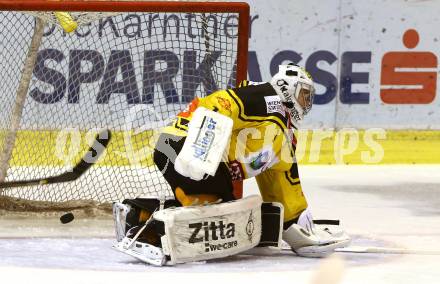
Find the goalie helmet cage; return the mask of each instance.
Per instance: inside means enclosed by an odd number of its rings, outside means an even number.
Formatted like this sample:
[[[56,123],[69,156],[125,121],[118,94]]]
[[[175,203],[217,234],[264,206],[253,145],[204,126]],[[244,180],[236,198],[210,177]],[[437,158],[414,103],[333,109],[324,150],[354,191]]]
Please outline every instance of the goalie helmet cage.
[[[152,161],[152,151],[161,129],[195,97],[202,97],[216,90],[235,86],[247,77],[247,64],[249,17],[249,4],[238,2],[116,1],[4,1],[0,0],[0,67],[0,182],[39,179],[58,175],[68,171],[78,162],[93,142],[96,133],[103,129],[111,129],[112,139],[98,163],[73,182],[0,189],[0,209],[37,210],[75,208],[87,204],[101,204],[139,196],[171,196],[171,190]],[[65,24],[77,23],[77,29],[69,33],[64,30]],[[60,14],[70,18],[61,19]]]

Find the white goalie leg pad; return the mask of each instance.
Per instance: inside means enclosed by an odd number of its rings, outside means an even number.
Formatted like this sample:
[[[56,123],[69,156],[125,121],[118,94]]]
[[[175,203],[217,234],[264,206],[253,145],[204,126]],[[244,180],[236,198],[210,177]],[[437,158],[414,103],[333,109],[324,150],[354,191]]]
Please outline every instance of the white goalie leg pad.
[[[205,174],[214,176],[217,170],[230,138],[232,131],[233,122],[231,118],[199,106],[194,113],[188,127],[188,134],[182,149],[176,159],[174,167],[176,171],[182,175],[190,178],[194,180],[201,180]]]
[[[282,235],[284,208],[281,203],[273,202],[264,202],[261,207],[262,228],[262,232],[260,242],[257,247],[255,247],[245,252],[245,254],[258,255],[271,255],[276,254],[281,252],[282,246]]]
[[[294,252],[301,256],[308,257],[324,257],[334,252],[335,249],[348,246],[350,242],[350,237],[338,226],[316,226],[313,222],[311,214],[309,210],[305,210],[300,216],[297,224],[292,224],[288,229],[283,232],[283,239],[291,248]]]
[[[166,264],[172,264],[220,258],[236,254],[247,250],[254,247],[259,244],[261,235],[261,207],[262,201],[260,196],[251,196],[246,198],[225,203],[201,206],[175,208],[158,211],[153,214],[153,218],[164,223],[165,230],[165,234],[161,239],[163,252],[170,259]]]

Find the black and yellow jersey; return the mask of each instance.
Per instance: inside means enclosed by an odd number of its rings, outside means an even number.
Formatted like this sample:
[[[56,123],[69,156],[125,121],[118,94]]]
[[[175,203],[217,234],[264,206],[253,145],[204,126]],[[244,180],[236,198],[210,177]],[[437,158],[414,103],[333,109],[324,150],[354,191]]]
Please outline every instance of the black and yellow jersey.
[[[200,106],[220,113],[231,118],[233,122],[233,129],[229,148],[227,152],[227,162],[233,180],[242,180],[252,177],[256,177],[264,202],[282,202],[285,208],[285,221],[295,218],[308,206],[302,193],[295,156],[295,148],[296,142],[289,118],[282,105],[278,95],[269,83],[251,84],[244,80],[238,88],[217,91],[203,98],[195,98],[183,112],[179,113],[170,125],[163,129],[164,133],[180,136],[186,136],[189,123],[192,117],[192,113]]]

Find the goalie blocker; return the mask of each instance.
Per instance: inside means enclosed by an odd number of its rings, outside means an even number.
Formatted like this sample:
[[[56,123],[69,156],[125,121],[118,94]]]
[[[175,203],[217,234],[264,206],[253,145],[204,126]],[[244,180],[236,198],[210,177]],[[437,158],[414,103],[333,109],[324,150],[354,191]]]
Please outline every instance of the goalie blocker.
[[[150,264],[161,266],[187,262],[220,258],[243,252],[258,246],[281,248],[281,240],[283,208],[281,204],[275,203],[263,203],[260,196],[251,196],[246,198],[224,203],[201,206],[177,207],[175,200],[167,200],[161,204],[158,199],[142,199],[126,200],[122,203],[114,203],[113,209],[118,243],[113,247],[118,250]],[[152,214],[148,213],[156,211]]]

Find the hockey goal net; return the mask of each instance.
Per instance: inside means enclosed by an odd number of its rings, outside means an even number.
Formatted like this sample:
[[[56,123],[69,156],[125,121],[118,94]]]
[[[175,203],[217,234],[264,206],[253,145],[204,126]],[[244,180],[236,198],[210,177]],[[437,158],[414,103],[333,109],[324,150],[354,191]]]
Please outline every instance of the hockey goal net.
[[[113,136],[99,161],[77,180],[65,183],[0,189],[0,209],[27,210],[46,208],[59,208],[55,204],[75,207],[81,200],[99,204],[145,195],[161,196],[172,194],[152,160],[152,151],[161,128],[196,96],[202,97],[218,89],[232,87],[246,77],[249,9],[246,3],[198,2],[104,1],[18,1],[0,1],[0,109],[0,182],[26,180],[55,176],[70,170],[81,158],[90,146],[96,134],[103,129],[109,129]],[[77,24],[73,31],[66,33],[66,25]],[[67,13],[70,18],[59,18]]]

